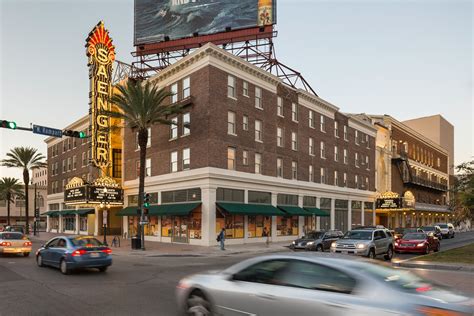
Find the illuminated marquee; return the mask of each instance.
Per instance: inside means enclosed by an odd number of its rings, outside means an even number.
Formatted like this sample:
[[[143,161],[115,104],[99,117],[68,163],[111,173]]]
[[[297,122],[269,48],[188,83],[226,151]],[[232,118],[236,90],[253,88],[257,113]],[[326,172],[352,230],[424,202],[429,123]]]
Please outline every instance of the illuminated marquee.
[[[92,152],[92,161],[98,167],[104,170],[111,164],[111,118],[104,113],[111,110],[110,98],[112,97],[112,65],[115,58],[115,48],[112,43],[108,30],[105,29],[102,20],[93,29],[86,40],[90,83],[91,130]]]

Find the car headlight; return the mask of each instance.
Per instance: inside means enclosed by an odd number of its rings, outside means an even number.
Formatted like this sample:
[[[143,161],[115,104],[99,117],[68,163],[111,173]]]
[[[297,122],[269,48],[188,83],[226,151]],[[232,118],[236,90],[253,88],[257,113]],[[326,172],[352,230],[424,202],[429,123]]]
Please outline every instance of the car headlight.
[[[333,242],[331,245],[332,248],[336,248],[337,245],[336,242]]]
[[[357,249],[363,249],[367,247],[367,245],[362,243],[358,244],[357,245]]]
[[[310,241],[312,242],[308,242],[307,245],[314,245],[314,241]]]
[[[417,244],[417,247],[423,247],[425,244],[425,242],[424,242]]]
[[[292,241],[292,244],[295,245],[297,243],[294,241]]]

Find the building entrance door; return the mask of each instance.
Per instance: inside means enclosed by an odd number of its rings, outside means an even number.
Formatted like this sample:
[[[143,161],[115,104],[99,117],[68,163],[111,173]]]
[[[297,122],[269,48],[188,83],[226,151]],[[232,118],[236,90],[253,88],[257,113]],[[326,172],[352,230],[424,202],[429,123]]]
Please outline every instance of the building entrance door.
[[[174,215],[173,220],[172,242],[184,243],[188,243],[188,218],[184,216],[175,216]]]

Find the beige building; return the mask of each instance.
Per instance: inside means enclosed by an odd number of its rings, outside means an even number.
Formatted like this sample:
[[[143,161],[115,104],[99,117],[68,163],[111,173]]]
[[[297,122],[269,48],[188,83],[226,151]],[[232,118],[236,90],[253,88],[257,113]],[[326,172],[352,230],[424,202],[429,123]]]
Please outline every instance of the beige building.
[[[47,187],[47,183],[48,173],[47,174],[48,169],[49,168],[46,167],[42,168],[36,169],[32,171],[32,182],[33,186],[35,184],[38,186]]]
[[[25,200],[18,198],[14,198],[14,201],[10,203],[10,225],[21,225],[25,224]],[[46,208],[47,188],[46,186],[41,186],[37,185],[37,207],[40,211],[40,214],[44,212]],[[35,190],[33,185],[30,185],[29,192],[29,213],[30,223],[32,224],[34,220],[34,194]],[[5,200],[0,200],[0,226],[6,225],[8,224],[7,220],[7,204]]]
[[[429,139],[447,151],[449,155],[448,166],[448,171],[450,176],[454,174],[454,126],[449,122],[445,118],[439,114],[435,115],[429,116],[403,121],[403,124],[411,128]]]

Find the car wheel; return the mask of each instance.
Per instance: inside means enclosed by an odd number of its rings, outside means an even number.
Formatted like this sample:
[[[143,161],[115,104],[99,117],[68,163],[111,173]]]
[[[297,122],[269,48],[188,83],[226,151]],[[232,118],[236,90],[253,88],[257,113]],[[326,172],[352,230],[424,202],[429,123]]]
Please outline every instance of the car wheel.
[[[367,257],[371,259],[375,259],[376,255],[375,256],[375,251],[372,247],[372,249],[370,249],[368,254]]]
[[[67,265],[67,263],[65,259],[62,259],[60,263],[60,270],[62,274],[66,275],[70,273],[70,271]]]
[[[27,257],[31,254],[29,252],[25,252],[24,254],[23,252],[24,257]]]
[[[390,246],[387,251],[387,252],[384,257],[384,259],[388,261],[392,259],[393,257],[393,248]]]
[[[109,267],[106,266],[98,268],[99,271],[102,272],[106,272],[108,268]]]
[[[429,254],[430,252],[430,247],[428,244],[425,249],[425,254]]]
[[[43,260],[42,261],[42,256],[39,254],[36,258],[37,265],[40,267],[44,267]]]
[[[440,250],[440,244],[438,244],[434,251],[435,252],[439,252]]]
[[[208,316],[212,315],[211,307],[210,303],[202,292],[198,290],[191,292],[191,294],[187,300],[187,315],[204,316]]]
[[[316,251],[320,252],[324,252],[324,249],[322,245],[318,245],[316,249]]]

